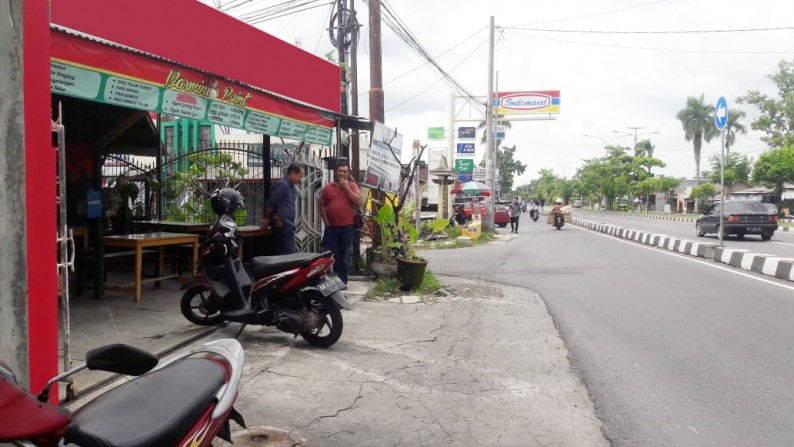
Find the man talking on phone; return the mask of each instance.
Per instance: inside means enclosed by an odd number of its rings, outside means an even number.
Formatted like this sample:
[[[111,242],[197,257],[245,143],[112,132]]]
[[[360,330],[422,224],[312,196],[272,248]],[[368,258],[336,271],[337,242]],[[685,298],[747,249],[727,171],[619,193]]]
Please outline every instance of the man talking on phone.
[[[349,166],[346,161],[338,161],[335,171],[335,181],[325,186],[320,197],[320,211],[325,227],[323,242],[323,247],[333,252],[335,260],[334,269],[341,280],[347,285],[348,279],[348,272],[350,261],[350,253],[352,248],[354,233],[354,219],[356,210],[361,204],[360,191],[358,185],[349,179],[350,173]]]

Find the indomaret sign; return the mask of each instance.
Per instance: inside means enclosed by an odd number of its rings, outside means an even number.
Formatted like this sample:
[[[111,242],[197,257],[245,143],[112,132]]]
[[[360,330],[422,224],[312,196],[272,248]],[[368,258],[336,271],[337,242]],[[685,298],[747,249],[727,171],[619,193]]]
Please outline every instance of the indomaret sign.
[[[560,113],[560,91],[533,91],[511,92],[499,92],[494,94],[494,103],[495,113],[499,115],[520,114],[555,114]]]

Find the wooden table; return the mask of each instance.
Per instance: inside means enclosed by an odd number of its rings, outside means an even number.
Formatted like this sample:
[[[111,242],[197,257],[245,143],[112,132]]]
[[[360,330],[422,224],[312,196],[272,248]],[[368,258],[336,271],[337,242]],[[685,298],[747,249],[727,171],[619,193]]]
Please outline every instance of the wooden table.
[[[272,234],[270,229],[263,229],[257,225],[250,225],[246,226],[239,226],[237,229],[236,234],[240,239],[240,243],[238,249],[238,256],[241,261],[243,260],[243,248],[245,243],[245,239],[249,238],[256,237],[266,236]]]
[[[158,275],[162,275],[164,264],[164,247],[171,245],[193,244],[193,264],[194,270],[198,256],[198,245],[199,239],[198,235],[193,234],[162,232],[108,236],[103,238],[105,247],[130,248],[135,250],[135,301],[139,303],[141,299],[142,283],[147,282],[158,282],[163,279],[172,278],[178,275],[162,276],[157,278],[142,280],[142,256],[144,248],[157,247],[159,250],[158,269]]]
[[[206,235],[212,226],[208,223],[192,222],[180,222],[156,220],[151,220],[149,221],[141,221],[133,222],[133,227],[138,231],[155,231],[181,233],[194,233]]]

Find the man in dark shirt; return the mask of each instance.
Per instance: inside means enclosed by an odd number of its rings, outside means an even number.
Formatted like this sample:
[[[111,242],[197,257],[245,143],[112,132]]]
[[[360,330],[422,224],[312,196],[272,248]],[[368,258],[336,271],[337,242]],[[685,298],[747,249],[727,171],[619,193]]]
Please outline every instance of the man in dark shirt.
[[[295,186],[301,183],[304,176],[304,169],[299,163],[291,163],[287,170],[287,175],[274,185],[266,204],[265,214],[261,224],[262,229],[266,229],[271,226],[278,254],[289,254],[297,252],[294,235],[296,193]]]

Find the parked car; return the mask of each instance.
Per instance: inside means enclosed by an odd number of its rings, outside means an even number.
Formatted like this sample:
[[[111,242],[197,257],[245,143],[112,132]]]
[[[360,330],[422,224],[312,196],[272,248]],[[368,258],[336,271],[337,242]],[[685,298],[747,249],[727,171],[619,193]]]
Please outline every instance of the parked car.
[[[762,203],[758,201],[742,200],[725,201],[723,215],[723,226],[722,233],[724,238],[730,235],[735,235],[739,238],[743,238],[747,234],[759,234],[764,241],[770,240],[778,227],[776,212],[771,211]],[[719,233],[720,202],[711,205],[696,222],[696,234],[701,237],[708,233]]]
[[[509,207],[502,205],[495,205],[495,214],[494,221],[495,225],[498,225],[503,228],[510,222],[510,216]]]
[[[503,205],[495,204],[495,211],[494,224],[504,228],[510,221],[510,217],[509,208]],[[466,214],[467,218],[471,218],[471,203],[465,203],[463,206],[464,213]],[[483,216],[487,212],[485,207],[483,204]]]

